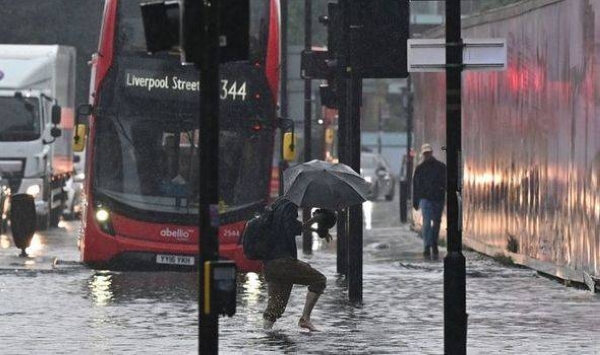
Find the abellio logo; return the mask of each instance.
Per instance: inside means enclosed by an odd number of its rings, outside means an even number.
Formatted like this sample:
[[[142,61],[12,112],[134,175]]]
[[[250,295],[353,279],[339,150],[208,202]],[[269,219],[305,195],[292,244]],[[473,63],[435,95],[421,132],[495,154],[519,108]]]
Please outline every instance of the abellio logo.
[[[174,238],[178,240],[188,240],[190,236],[191,232],[191,230],[186,230],[181,228],[173,229],[166,227],[160,231],[160,235],[164,237],[170,238]]]

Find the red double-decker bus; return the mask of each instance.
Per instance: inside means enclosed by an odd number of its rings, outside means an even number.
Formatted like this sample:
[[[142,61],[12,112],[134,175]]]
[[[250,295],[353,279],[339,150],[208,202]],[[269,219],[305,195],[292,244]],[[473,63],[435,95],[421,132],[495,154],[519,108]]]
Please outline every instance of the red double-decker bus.
[[[200,74],[193,66],[181,66],[178,53],[147,54],[140,4],[146,0],[106,0],[98,51],[92,58],[90,110],[86,143],[86,182],[81,234],[79,239],[82,261],[91,267],[112,269],[195,268],[198,262],[199,242],[198,143],[202,136],[197,118],[199,107]],[[220,220],[219,239],[221,256],[235,261],[241,271],[257,271],[261,263],[245,259],[238,241],[246,220],[268,201],[276,122],[276,105],[279,82],[279,0],[251,0],[250,5],[250,61],[223,64],[220,68],[221,83],[219,172]]]

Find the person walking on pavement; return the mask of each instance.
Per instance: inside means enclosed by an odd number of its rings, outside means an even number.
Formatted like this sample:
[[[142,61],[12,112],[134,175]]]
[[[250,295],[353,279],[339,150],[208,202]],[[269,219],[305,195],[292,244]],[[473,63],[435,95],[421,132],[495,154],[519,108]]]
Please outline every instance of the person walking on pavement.
[[[268,290],[268,303],[263,315],[264,329],[271,329],[276,320],[282,316],[287,305],[294,284],[307,285],[308,289],[302,315],[298,323],[300,327],[313,331],[317,330],[311,321],[311,313],[320,296],[326,287],[326,277],[307,263],[297,259],[297,249],[295,237],[301,234],[303,229],[310,227],[319,217],[315,216],[303,224],[298,220],[298,207],[287,199],[281,198],[272,203],[274,213],[273,227],[276,234],[275,243],[267,258],[263,262],[263,270]],[[325,238],[330,242],[331,236],[326,233]]]
[[[441,219],[445,201],[446,185],[446,165],[438,160],[433,155],[433,150],[430,144],[426,143],[421,146],[422,161],[416,168],[413,177],[413,208],[416,210],[421,210],[423,223],[422,228],[422,235],[424,242],[424,256],[428,258],[433,254],[434,259],[439,256],[438,243]]]

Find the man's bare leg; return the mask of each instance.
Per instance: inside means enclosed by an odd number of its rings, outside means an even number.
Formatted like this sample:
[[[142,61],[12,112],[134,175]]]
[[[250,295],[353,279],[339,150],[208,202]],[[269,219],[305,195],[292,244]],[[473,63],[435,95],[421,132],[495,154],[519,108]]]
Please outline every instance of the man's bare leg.
[[[305,328],[311,331],[318,331],[311,322],[310,318],[312,311],[320,296],[320,294],[310,291],[307,294],[302,316],[299,321],[298,324],[301,328]]]

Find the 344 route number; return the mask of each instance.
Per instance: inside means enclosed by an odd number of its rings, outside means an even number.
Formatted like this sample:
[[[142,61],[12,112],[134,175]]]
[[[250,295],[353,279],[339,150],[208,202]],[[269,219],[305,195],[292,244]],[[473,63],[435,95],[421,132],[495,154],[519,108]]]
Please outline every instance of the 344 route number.
[[[221,80],[221,84],[220,99],[225,100],[240,100],[245,101],[247,94],[247,82],[238,83],[237,81]]]

